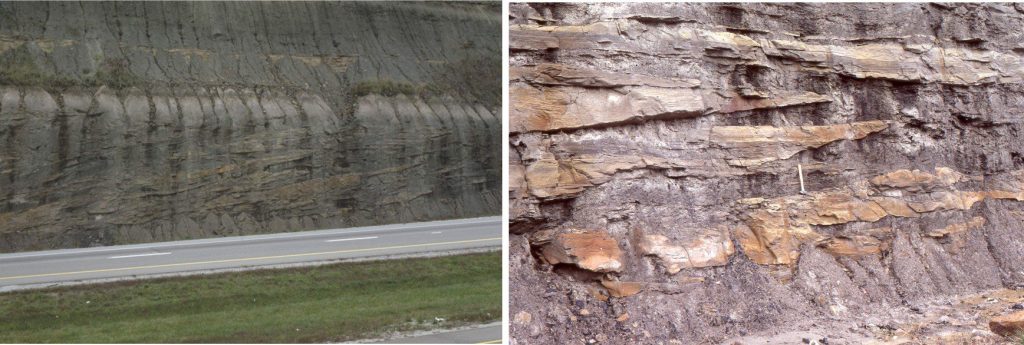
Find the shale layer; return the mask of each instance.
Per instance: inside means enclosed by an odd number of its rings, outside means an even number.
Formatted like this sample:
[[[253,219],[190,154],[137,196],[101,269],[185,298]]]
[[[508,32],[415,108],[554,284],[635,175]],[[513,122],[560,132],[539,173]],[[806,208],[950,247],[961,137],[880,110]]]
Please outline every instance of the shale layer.
[[[896,321],[947,298],[1024,287],[1024,64],[1024,7],[1018,4],[513,4],[510,50],[510,286],[513,344],[658,344],[799,342],[858,343],[892,341],[895,333],[904,341],[992,343],[1004,342],[1003,322],[991,329],[976,315],[954,328],[956,320],[915,328]],[[786,338],[806,329],[821,337]],[[1011,305],[994,305],[985,315],[996,315]]]
[[[56,2],[0,4],[0,252],[116,244],[496,215],[500,206],[500,5],[469,3],[202,2]]]

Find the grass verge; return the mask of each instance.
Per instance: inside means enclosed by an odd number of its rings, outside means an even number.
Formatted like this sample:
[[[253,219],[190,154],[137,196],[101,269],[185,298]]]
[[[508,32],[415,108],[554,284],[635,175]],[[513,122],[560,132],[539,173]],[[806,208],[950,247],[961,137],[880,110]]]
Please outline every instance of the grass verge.
[[[350,340],[379,336],[385,332],[450,327],[501,319],[501,257],[499,252],[419,259],[409,259],[339,264],[305,268],[238,272],[195,277],[170,278],[0,293],[0,343],[267,343],[321,342]],[[447,320],[438,325],[435,318]]]

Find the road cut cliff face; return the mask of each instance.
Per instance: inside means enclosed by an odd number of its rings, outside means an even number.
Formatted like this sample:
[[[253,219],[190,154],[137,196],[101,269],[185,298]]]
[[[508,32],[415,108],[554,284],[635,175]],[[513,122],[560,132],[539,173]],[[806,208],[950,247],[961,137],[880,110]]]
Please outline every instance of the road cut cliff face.
[[[510,37],[510,307],[512,344],[879,343],[998,343],[1014,341],[989,323],[1020,304],[1024,278],[1024,36],[1024,7],[1018,4],[630,4],[512,4]]]
[[[144,242],[497,215],[500,211],[500,77],[500,5],[489,3],[169,2],[0,3],[0,252]]]

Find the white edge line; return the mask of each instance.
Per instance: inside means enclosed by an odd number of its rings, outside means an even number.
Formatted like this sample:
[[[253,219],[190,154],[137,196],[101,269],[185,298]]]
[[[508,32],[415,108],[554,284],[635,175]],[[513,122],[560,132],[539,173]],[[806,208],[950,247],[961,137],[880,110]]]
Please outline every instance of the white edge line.
[[[108,257],[108,259],[130,258],[135,257],[155,256],[172,254],[169,252],[165,252],[161,253],[154,253],[140,254],[130,255],[116,256]]]
[[[351,238],[327,240],[324,242],[332,242],[351,241],[358,240],[375,239],[380,238],[377,236],[373,236],[371,237]]]

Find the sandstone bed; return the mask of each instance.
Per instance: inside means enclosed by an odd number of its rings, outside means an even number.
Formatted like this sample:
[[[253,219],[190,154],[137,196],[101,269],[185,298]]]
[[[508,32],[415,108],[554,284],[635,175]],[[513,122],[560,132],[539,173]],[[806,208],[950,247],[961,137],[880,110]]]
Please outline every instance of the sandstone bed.
[[[510,38],[510,288],[513,344],[914,343],[1008,343],[1016,341],[996,323],[1019,306],[1024,280],[1024,36],[1024,7],[1019,4],[907,4],[512,4]]]
[[[6,3],[0,4],[0,252],[88,246],[497,215],[500,210],[500,5],[492,4],[273,2],[90,2]]]

